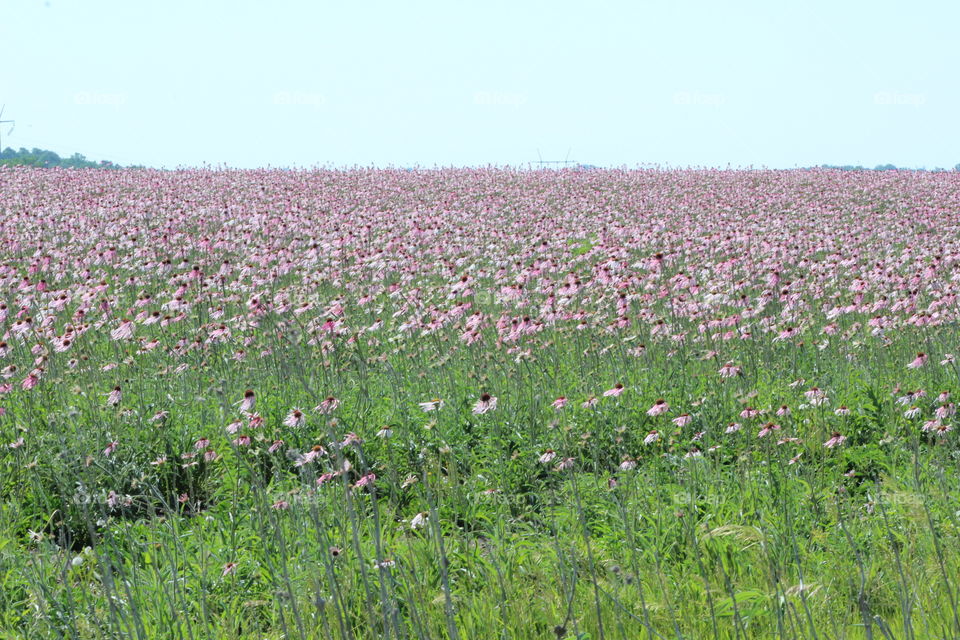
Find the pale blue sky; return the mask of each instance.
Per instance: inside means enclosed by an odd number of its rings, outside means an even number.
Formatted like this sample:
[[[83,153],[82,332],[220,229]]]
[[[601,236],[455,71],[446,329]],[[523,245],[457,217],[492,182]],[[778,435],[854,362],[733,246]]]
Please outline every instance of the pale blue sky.
[[[3,146],[49,148],[66,155],[77,150],[90,158],[151,165],[308,166],[523,165],[539,156],[605,166],[804,166],[821,163],[945,167],[960,163],[960,55],[954,32],[960,21],[960,3],[920,1],[699,2],[678,0],[620,2],[364,1],[323,2],[4,0],[0,5],[0,101],[17,126],[0,128]]]

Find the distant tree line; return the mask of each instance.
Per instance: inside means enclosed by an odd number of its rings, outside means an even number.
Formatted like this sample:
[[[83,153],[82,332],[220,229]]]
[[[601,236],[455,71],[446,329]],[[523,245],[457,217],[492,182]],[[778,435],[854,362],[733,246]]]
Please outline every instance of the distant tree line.
[[[45,167],[78,168],[96,168],[111,169],[122,168],[109,160],[97,161],[87,160],[84,155],[76,153],[64,159],[54,151],[35,148],[31,149],[21,148],[17,150],[8,147],[0,153],[0,166],[22,166]]]

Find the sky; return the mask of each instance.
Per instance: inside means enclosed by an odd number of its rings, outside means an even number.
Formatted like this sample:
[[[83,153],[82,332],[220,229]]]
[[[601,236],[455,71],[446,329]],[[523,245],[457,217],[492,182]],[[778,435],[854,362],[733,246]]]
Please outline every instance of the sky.
[[[821,164],[950,168],[960,162],[960,83],[956,82],[960,57],[953,30],[960,21],[960,2],[821,0],[736,2],[677,0],[635,0],[628,2],[454,0],[272,1],[1,0],[0,5],[0,104],[6,105],[0,132],[2,146],[52,149],[64,156],[78,151],[91,159],[160,167],[528,166],[540,160],[567,160],[604,167],[801,167]]]

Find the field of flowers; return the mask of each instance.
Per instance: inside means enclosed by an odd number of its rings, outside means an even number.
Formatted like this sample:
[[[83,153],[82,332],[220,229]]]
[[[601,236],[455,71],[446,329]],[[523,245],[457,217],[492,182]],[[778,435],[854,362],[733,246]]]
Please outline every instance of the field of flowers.
[[[955,401],[960,381],[960,174],[895,171],[515,171],[511,170],[115,171],[7,169],[0,176],[0,638],[634,639],[639,638],[960,638],[960,458]]]

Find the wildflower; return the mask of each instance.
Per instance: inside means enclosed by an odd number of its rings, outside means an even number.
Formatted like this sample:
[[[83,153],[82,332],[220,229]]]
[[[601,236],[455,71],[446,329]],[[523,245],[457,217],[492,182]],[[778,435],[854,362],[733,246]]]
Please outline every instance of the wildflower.
[[[803,452],[801,452],[789,460],[788,465],[792,465],[797,463],[802,455],[803,455]]]
[[[376,479],[376,475],[372,473],[369,473],[360,478],[355,484],[353,488],[358,488],[370,486],[372,487],[374,482]]]
[[[251,444],[251,440],[250,436],[246,435],[241,435],[232,441],[235,446],[247,446]]]
[[[935,416],[939,419],[944,420],[956,414],[956,407],[954,403],[946,403],[938,407],[935,411]]]
[[[563,396],[559,396],[551,405],[557,410],[563,409],[568,403],[568,399]]]
[[[699,448],[695,447],[683,456],[685,459],[702,457],[702,453]]]
[[[603,392],[603,397],[616,397],[622,394],[624,390],[624,386],[620,383],[616,383],[614,387]]]
[[[560,462],[555,468],[556,471],[565,471],[569,470],[573,468],[575,459],[573,457],[569,457]]]
[[[790,415],[791,411],[787,405],[782,405],[776,412],[776,416],[781,417],[785,417]]]
[[[104,456],[108,457],[114,453],[119,445],[119,441],[111,441],[107,446],[102,453]]]
[[[669,410],[670,406],[666,401],[661,398],[656,401],[647,411],[647,416],[655,417],[664,413]]]
[[[204,462],[213,462],[217,460],[218,456],[215,451],[211,447],[204,452]]]
[[[279,510],[283,510],[288,509],[290,505],[288,501],[284,500],[278,500],[271,505],[273,509]]]
[[[376,433],[377,437],[385,439],[392,437],[393,431],[388,427],[383,427]]]
[[[725,433],[728,434],[734,433],[740,430],[742,426],[738,423],[732,422],[728,424],[725,430]]]
[[[652,444],[656,442],[660,439],[660,433],[655,430],[651,430],[646,436],[643,441],[646,445]]]
[[[738,415],[744,419],[751,419],[756,417],[760,415],[760,411],[752,407],[747,407]]]
[[[335,558],[340,556],[342,553],[342,549],[338,546],[330,546],[328,550],[331,556]]]
[[[672,421],[678,428],[682,428],[688,424],[692,421],[692,417],[688,414],[684,413],[676,417]]]
[[[333,412],[339,405],[339,400],[332,396],[328,396],[316,407],[313,409],[317,412],[321,414],[327,415]]]
[[[741,368],[737,366],[732,363],[727,363],[721,367],[718,372],[721,378],[731,378],[736,376],[740,374]]]
[[[847,438],[838,432],[833,432],[830,438],[825,442],[823,446],[827,448],[833,448],[842,444]]]
[[[159,457],[152,461],[150,464],[154,466],[160,466],[166,463],[167,461],[167,457],[165,456],[159,456]]]
[[[297,428],[302,426],[305,422],[305,416],[301,410],[295,408],[290,411],[283,422],[284,425],[291,428]]]
[[[911,419],[917,417],[921,413],[921,409],[915,405],[903,412],[904,417]]]
[[[226,576],[235,572],[238,563],[232,562],[227,562],[223,567],[222,576]]]
[[[538,459],[538,463],[546,465],[552,462],[557,456],[556,452],[551,449],[547,449]]]
[[[425,527],[427,523],[429,516],[428,512],[420,512],[411,519],[410,524],[410,529],[415,530]]]
[[[107,404],[111,406],[115,406],[119,404],[121,400],[122,394],[120,386],[116,386],[113,391],[108,394]]]
[[[581,408],[590,408],[594,406],[598,403],[598,399],[594,396],[591,396],[581,404]]]
[[[928,358],[927,354],[921,352],[917,354],[916,358],[907,365],[907,368],[914,369],[920,368],[927,362]]]
[[[950,391],[944,391],[939,394],[937,398],[937,402],[942,404],[947,403],[950,397]]]
[[[429,412],[436,411],[443,407],[444,401],[438,398],[435,398],[429,401],[419,403],[419,407],[425,412]]]
[[[204,449],[209,446],[210,442],[207,438],[199,438],[194,444],[194,448],[199,451]]]
[[[388,558],[380,562],[375,564],[375,568],[380,569],[386,569],[394,567],[397,563],[393,560]]]
[[[937,426],[936,431],[938,436],[945,436],[947,432],[952,431],[952,426],[948,424],[941,424]]]
[[[836,409],[834,413],[838,416],[842,416],[849,415],[850,411],[846,406],[840,406],[840,407]]]
[[[113,340],[127,340],[133,337],[133,322],[127,319],[123,319],[118,327],[112,330],[110,335]]]
[[[775,424],[770,421],[763,426],[757,436],[759,438],[764,437],[773,431],[780,429],[780,425]]]
[[[149,419],[149,422],[165,422],[169,416],[169,411],[164,410],[156,413]]]
[[[272,444],[268,448],[268,453],[274,453],[280,449],[284,444],[283,440],[274,440]]]
[[[618,467],[620,471],[627,471],[632,470],[636,468],[637,464],[636,460],[629,457],[625,457]]]
[[[250,413],[254,409],[256,402],[255,392],[249,389],[245,391],[243,400],[240,403],[240,411],[243,413]]]
[[[497,398],[492,396],[488,393],[484,393],[476,403],[473,408],[473,414],[484,414],[495,409],[497,405]]]

